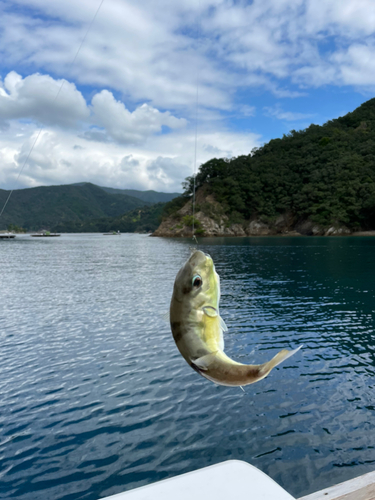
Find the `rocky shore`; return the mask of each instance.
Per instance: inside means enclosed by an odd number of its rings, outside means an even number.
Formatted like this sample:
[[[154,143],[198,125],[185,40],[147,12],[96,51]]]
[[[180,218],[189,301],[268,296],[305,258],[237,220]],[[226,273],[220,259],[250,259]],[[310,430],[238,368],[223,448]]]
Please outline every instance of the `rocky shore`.
[[[298,236],[304,235],[309,236],[341,236],[356,235],[360,236],[375,235],[375,231],[363,231],[354,233],[348,228],[344,226],[338,226],[322,227],[308,220],[296,221],[291,213],[286,213],[266,222],[255,218],[245,221],[231,221],[224,211],[222,207],[214,198],[212,194],[208,194],[203,191],[197,191],[194,221],[194,231],[197,236],[205,236],[209,237],[216,236],[269,236],[273,235]],[[163,220],[159,227],[151,236],[170,237],[191,237],[193,221],[192,201],[190,199],[183,207],[174,214]]]

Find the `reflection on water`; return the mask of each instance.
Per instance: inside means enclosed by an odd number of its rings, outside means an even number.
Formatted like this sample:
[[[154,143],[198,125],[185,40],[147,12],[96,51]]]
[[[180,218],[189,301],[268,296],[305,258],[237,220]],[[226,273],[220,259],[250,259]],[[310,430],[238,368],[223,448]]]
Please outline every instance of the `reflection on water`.
[[[265,380],[245,388],[245,395],[240,389],[217,386],[197,375],[180,356],[162,314],[167,311],[175,274],[189,254],[190,240],[168,240],[139,235],[123,235],[119,238],[104,238],[100,235],[64,235],[58,239],[33,240],[27,236],[0,243],[1,288],[0,315],[0,494],[2,498],[37,499],[92,500],[228,459],[243,459],[264,471],[296,497],[375,469],[375,450],[371,438],[375,424],[374,256],[375,240],[371,238],[285,238],[203,239],[199,248],[212,256],[222,283],[221,313],[228,326],[226,353],[245,364],[268,361],[278,350],[304,344],[304,349],[277,368]]]

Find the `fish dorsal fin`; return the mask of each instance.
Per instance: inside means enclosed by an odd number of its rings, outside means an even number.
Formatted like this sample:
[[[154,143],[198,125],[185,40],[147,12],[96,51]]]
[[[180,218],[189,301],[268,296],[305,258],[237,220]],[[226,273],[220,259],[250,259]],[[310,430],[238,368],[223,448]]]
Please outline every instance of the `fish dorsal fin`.
[[[218,316],[218,310],[215,308],[211,306],[207,306],[203,307],[203,312],[208,316],[212,318],[214,318]]]
[[[216,355],[216,352],[212,353],[210,353],[194,360],[192,360],[192,364],[193,364],[201,370],[205,371],[208,370],[210,364],[214,359]]]
[[[220,323],[220,327],[223,332],[227,332],[228,330],[228,328],[226,324],[221,316],[219,316]]]

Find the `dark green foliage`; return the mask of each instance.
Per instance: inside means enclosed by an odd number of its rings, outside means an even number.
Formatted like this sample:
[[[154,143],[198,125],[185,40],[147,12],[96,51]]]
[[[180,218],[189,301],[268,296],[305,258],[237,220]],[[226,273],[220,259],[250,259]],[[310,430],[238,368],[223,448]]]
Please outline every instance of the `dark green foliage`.
[[[87,220],[82,222],[74,221],[69,221],[57,224],[50,229],[54,232],[80,233],[83,232],[104,232],[119,231],[123,233],[128,232],[152,232],[157,229],[161,221],[161,215],[165,204],[159,203],[154,205],[135,209],[120,216],[114,217],[103,217]]]
[[[26,231],[25,229],[14,224],[10,224],[7,226],[7,230],[11,232],[18,233],[25,233]]]
[[[247,219],[255,215],[264,220],[270,220],[287,211],[295,216],[296,220],[309,219],[324,226],[331,224],[344,224],[352,228],[375,228],[375,98],[362,105],[353,112],[329,122],[322,126],[312,125],[305,130],[297,131],[293,130],[281,139],[274,139],[262,147],[254,149],[251,155],[229,159],[213,159],[201,166],[196,177],[196,189],[204,185],[213,193],[231,219],[240,221],[241,217]],[[192,194],[194,178],[189,177],[184,184],[186,197]]]
[[[191,215],[186,215],[182,218],[182,222],[185,226],[193,228],[194,225],[194,228],[200,228],[201,226],[201,224],[199,220]]]
[[[165,204],[163,209],[162,216],[164,218],[174,214],[181,208],[186,204],[189,199],[189,195],[182,195],[178,197],[177,197]]]

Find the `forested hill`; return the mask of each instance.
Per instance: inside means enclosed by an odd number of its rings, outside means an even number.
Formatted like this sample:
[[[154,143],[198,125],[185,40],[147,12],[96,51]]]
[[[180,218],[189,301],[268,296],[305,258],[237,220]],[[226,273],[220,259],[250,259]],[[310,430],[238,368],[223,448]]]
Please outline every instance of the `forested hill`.
[[[144,207],[147,203],[137,198],[119,194],[110,194],[94,184],[85,183],[80,185],[47,186],[16,190],[13,193],[0,220],[0,229],[4,229],[10,224],[19,226],[29,230],[47,229],[67,221],[79,223],[90,219],[104,217],[115,217],[139,207]],[[0,207],[4,204],[10,191],[0,190]]]
[[[158,203],[151,206],[146,206],[132,210],[116,217],[104,217],[88,219],[84,221],[69,221],[60,223],[50,228],[52,232],[66,232],[70,233],[99,232],[105,233],[113,231],[146,233],[154,231],[160,223],[161,219],[161,214],[165,204],[163,203]]]
[[[307,129],[298,131],[293,130],[282,138],[273,140],[258,149],[254,149],[250,155],[229,159],[212,159],[200,167],[196,180],[196,187],[206,186],[206,190],[212,193],[231,219],[239,221],[255,218],[267,223],[285,213],[290,214],[295,224],[299,221],[309,220],[323,227],[331,225],[343,225],[352,230],[359,229],[375,229],[375,99],[371,99],[352,112],[342,117],[330,121],[322,126],[310,125]],[[192,178],[188,178],[185,186],[187,195],[192,193],[193,183]],[[177,207],[176,200],[166,206],[167,213],[173,205]]]
[[[137,198],[148,203],[156,204],[157,203],[164,203],[168,202],[177,197],[181,195],[181,193],[171,193],[157,192],[153,190],[142,191],[131,189],[120,189],[114,188],[102,187],[102,189],[111,194],[118,194],[130,196]]]

